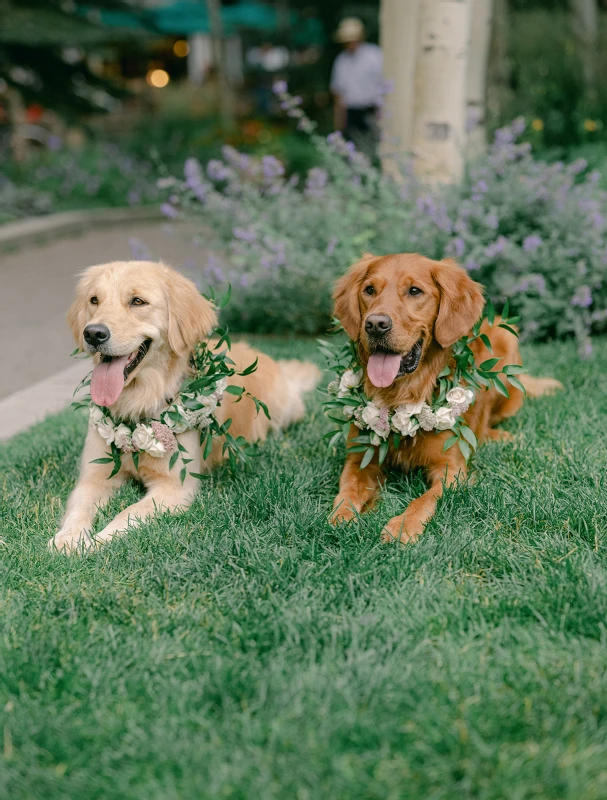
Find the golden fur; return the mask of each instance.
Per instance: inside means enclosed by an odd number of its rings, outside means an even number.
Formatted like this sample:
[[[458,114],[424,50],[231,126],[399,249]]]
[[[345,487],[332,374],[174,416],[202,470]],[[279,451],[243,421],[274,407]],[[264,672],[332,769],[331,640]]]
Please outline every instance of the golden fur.
[[[359,354],[364,368],[364,391],[378,405],[394,408],[405,403],[430,402],[438,375],[451,358],[451,346],[469,331],[482,313],[484,301],[480,285],[452,260],[437,262],[416,254],[403,254],[378,257],[367,254],[336,284],[334,312],[352,340],[358,343]],[[429,490],[410,504],[404,513],[389,520],[382,534],[382,540],[416,541],[435,511],[437,501],[445,487],[466,476],[466,463],[457,445],[444,452],[443,445],[452,432],[426,432],[419,430],[414,438],[404,437],[398,449],[389,451],[386,465],[405,469],[424,468],[430,485]],[[371,314],[388,314],[393,324],[388,336],[389,350],[406,354],[421,337],[423,341],[420,363],[414,372],[395,379],[388,388],[378,388],[370,382],[365,368],[374,347],[365,330],[365,322]],[[367,467],[360,469],[362,453],[347,455],[332,518],[333,522],[348,521],[374,502],[385,474],[375,457]],[[508,439],[511,435],[492,426],[517,413],[523,402],[522,392],[509,387],[510,398],[506,399],[494,389],[477,393],[476,400],[464,417],[479,441]],[[476,362],[480,363],[493,356],[502,358],[498,364],[522,364],[517,338],[505,329],[484,324],[483,331],[491,341],[493,354],[477,339],[472,345]],[[558,381],[520,376],[532,396],[538,396],[562,387]],[[408,294],[412,286],[421,290],[421,295]],[[352,424],[350,437],[358,436],[358,429]],[[371,296],[364,290],[371,286]]]
[[[134,422],[147,417],[157,417],[168,405],[167,400],[174,397],[190,368],[188,359],[195,344],[208,336],[217,321],[214,307],[199,294],[194,284],[168,266],[148,262],[132,261],[93,266],[84,272],[77,286],[76,298],[68,313],[68,322],[79,346],[90,351],[83,339],[83,330],[87,324],[104,324],[111,330],[109,354],[119,356],[135,351],[144,340],[151,339],[152,344],[142,361],[127,378],[121,393],[111,410],[113,416]],[[209,458],[203,463],[197,431],[187,431],[177,437],[192,459],[184,484],[180,482],[178,465],[169,471],[169,457],[157,458],[141,453],[137,472],[130,455],[123,455],[121,471],[108,481],[111,465],[90,463],[106,454],[108,447],[96,431],[89,428],[82,457],[79,481],[69,499],[60,530],[49,543],[51,547],[66,551],[91,548],[125,532],[128,527],[159,511],[186,509],[194,498],[200,483],[189,472],[201,473],[218,464],[222,458],[220,443],[216,442]],[[258,370],[244,378],[233,377],[230,382],[242,386],[269,407],[271,421],[262,412],[257,416],[252,400],[245,398],[237,403],[234,395],[226,394],[216,414],[220,421],[232,418],[231,433],[251,441],[264,440],[270,431],[277,431],[304,416],[303,394],[314,387],[319,377],[319,370],[312,364],[295,361],[275,361],[244,343],[236,343],[229,354],[240,372],[258,357]],[[97,509],[109,500],[114,490],[130,478],[140,480],[148,490],[143,499],[123,511],[94,537],[91,530]],[[133,296],[147,301],[143,306],[131,306]],[[98,363],[100,356],[95,353],[93,360]]]

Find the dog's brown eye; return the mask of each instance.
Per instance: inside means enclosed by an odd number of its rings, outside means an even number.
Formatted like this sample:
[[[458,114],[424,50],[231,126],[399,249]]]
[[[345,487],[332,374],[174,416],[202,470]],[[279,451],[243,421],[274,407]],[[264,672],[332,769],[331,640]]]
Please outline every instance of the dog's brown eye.
[[[412,286],[409,291],[409,295],[414,296],[420,295],[423,293],[422,290],[417,287],[413,286]]]
[[[364,293],[368,295],[373,295],[375,292],[374,286],[370,285],[366,287],[365,286]]]
[[[94,305],[97,305],[98,303],[98,298],[95,296],[94,296],[90,298],[90,303]]]
[[[139,297],[134,297],[131,302],[131,305],[138,306],[142,306],[148,304],[144,300]]]

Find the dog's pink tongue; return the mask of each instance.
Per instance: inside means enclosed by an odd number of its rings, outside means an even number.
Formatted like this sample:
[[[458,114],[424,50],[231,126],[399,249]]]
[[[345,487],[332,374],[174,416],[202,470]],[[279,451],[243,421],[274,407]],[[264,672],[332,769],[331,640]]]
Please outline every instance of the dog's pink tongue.
[[[91,379],[90,388],[91,398],[95,404],[105,407],[109,407],[113,405],[120,395],[124,385],[124,371],[129,355],[117,358],[112,358],[111,361],[99,363],[94,369]]]
[[[373,385],[380,388],[384,388],[390,386],[393,382],[399,370],[401,359],[400,354],[375,353],[370,356],[367,366],[367,373],[370,380]]]

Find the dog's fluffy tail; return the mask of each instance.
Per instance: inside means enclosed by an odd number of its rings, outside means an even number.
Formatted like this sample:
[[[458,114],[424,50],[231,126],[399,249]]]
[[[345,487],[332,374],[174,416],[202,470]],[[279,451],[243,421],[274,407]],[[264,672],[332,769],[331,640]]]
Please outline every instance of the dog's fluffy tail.
[[[518,376],[526,391],[528,397],[533,398],[551,394],[564,388],[561,382],[552,378],[539,378],[524,374]]]
[[[314,363],[295,360],[280,360],[278,363],[284,376],[284,381],[288,389],[289,398],[288,407],[284,409],[285,418],[281,420],[280,427],[290,424],[303,418],[305,411],[303,395],[313,390],[319,382],[321,375],[320,369]]]

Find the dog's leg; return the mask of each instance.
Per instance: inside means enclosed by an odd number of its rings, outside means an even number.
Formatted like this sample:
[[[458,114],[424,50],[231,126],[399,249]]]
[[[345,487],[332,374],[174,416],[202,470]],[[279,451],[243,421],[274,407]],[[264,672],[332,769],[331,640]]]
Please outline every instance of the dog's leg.
[[[330,522],[334,524],[350,521],[367,506],[371,504],[377,494],[383,473],[382,468],[378,465],[376,456],[365,468],[359,469],[364,454],[356,453],[347,456],[343,471],[340,478],[339,493],[334,501]],[[355,429],[354,435],[358,435],[358,429]]]
[[[107,445],[96,432],[89,430],[82,455],[80,476],[75,487],[69,496],[65,513],[59,531],[48,543],[49,549],[69,552],[77,549],[86,544],[90,537],[89,533],[99,508],[108,502],[113,492],[125,482],[125,477],[121,472],[108,480],[112,465],[90,463],[95,459],[106,456]]]
[[[177,476],[165,476],[146,482],[149,491],[142,500],[128,507],[120,513],[98,534],[88,543],[88,547],[94,548],[110,541],[116,536],[123,535],[129,527],[135,526],[157,513],[184,510],[190,506],[199,488],[199,481],[188,474],[182,484]]]
[[[384,543],[393,541],[408,542],[415,542],[423,532],[425,526],[435,513],[438,499],[442,496],[445,487],[449,487],[458,480],[463,480],[467,473],[465,462],[463,458],[459,459],[455,456],[439,467],[437,466],[430,468],[428,476],[430,480],[430,488],[421,496],[411,502],[404,513],[393,518],[386,525],[382,533],[381,538]]]
[[[94,519],[99,508],[108,502],[113,492],[125,481],[117,476],[108,480],[108,466],[101,470],[100,465],[90,465],[97,468],[84,471],[78,483],[70,495],[64,517],[59,531],[48,543],[49,549],[70,552],[86,546],[90,543],[90,532]]]

